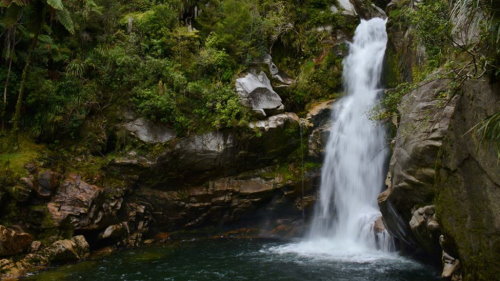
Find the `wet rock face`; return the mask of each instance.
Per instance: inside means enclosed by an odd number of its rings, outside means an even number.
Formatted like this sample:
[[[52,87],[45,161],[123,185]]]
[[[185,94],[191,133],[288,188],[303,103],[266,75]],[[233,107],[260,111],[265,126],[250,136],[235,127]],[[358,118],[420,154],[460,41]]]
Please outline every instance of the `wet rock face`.
[[[30,234],[20,231],[19,231],[0,225],[0,257],[5,256],[9,256],[19,254],[25,252],[30,248],[33,238]]]
[[[450,244],[447,248],[447,253],[459,260],[464,272],[464,280],[489,280],[500,276],[498,263],[500,255],[500,167],[492,144],[481,143],[480,139],[471,129],[479,123],[500,110],[500,100],[498,85],[492,85],[486,81],[468,80],[458,89],[450,89],[450,80],[436,80],[421,86],[404,97],[399,109],[402,114],[393,154],[391,158],[389,172],[391,179],[387,190],[379,196],[379,204],[389,231],[397,238],[416,249],[421,249],[435,259],[440,259],[441,255],[437,243],[437,220],[441,232],[447,235]],[[433,204],[435,208],[434,214],[431,207],[424,207]]]

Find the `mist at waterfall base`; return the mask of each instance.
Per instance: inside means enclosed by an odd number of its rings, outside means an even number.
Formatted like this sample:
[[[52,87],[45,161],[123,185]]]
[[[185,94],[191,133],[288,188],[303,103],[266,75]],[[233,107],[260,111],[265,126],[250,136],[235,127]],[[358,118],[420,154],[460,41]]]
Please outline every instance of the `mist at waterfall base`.
[[[362,262],[393,257],[393,242],[387,231],[375,231],[374,223],[381,216],[376,199],[382,188],[384,179],[384,169],[387,153],[384,127],[379,123],[370,119],[370,112],[377,105],[381,91],[379,83],[381,79],[384,57],[387,41],[386,20],[374,18],[368,21],[362,20],[355,32],[353,42],[349,44],[349,54],[344,60],[344,80],[346,96],[336,103],[332,111],[332,125],[322,169],[321,184],[314,216],[309,233],[304,241],[271,249],[278,253],[295,253],[307,256],[321,256],[341,260]]]

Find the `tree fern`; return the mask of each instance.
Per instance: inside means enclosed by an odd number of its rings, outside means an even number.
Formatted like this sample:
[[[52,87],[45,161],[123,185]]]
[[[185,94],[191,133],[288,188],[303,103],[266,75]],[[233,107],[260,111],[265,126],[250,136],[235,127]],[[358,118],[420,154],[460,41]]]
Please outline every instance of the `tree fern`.
[[[66,30],[72,34],[76,33],[75,32],[74,28],[74,24],[72,20],[71,16],[68,10],[64,9],[60,10],[59,9],[56,13],[58,19],[60,23],[64,26]]]
[[[64,10],[64,4],[63,6],[62,0],[47,0],[47,4],[53,8],[57,10]]]

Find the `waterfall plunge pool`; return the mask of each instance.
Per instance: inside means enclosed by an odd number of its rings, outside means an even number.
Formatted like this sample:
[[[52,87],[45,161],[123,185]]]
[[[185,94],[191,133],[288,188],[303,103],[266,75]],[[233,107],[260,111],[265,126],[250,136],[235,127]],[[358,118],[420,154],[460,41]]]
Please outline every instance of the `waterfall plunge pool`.
[[[396,255],[379,252],[357,254],[346,252],[331,255],[327,253],[329,245],[325,245],[325,253],[304,250],[310,247],[299,242],[298,244],[260,239],[212,239],[181,242],[158,246],[119,251],[107,257],[52,269],[30,276],[25,280],[50,281],[74,281],[78,280],[91,281],[99,280],[104,281],[155,281],[159,280],[180,281],[213,281],[217,280],[284,281],[306,280],[317,281],[428,281],[439,280],[438,273],[427,267],[408,259]]]

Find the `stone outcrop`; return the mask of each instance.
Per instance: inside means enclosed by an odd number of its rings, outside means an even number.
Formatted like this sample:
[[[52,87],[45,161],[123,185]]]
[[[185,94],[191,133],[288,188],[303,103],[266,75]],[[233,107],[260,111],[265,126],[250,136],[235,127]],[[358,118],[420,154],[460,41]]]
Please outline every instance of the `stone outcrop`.
[[[372,3],[372,1],[368,0],[349,0],[353,7],[356,12],[357,15],[364,19],[370,19],[375,17],[386,18],[387,18],[387,16],[384,11],[383,9]]]
[[[123,127],[129,131],[133,135],[142,141],[148,143],[164,143],[169,141],[176,137],[176,134],[174,130],[164,125],[157,124],[144,118],[138,118],[123,125]]]
[[[66,223],[70,224],[76,229],[83,229],[91,227],[100,221],[102,214],[96,211],[102,206],[103,200],[103,188],[84,182],[79,175],[71,174],[61,185],[58,191],[47,206],[49,212],[53,220],[59,225]]]
[[[454,85],[449,80],[439,79],[425,83],[404,97],[399,109],[402,114],[398,130],[393,154],[390,163],[390,182],[387,190],[379,196],[379,203],[389,230],[398,239],[411,247],[421,249],[436,259],[440,259],[442,255],[438,246],[439,233],[445,233],[449,242],[447,253],[455,259],[459,259],[465,273],[464,280],[490,280],[499,275],[500,222],[500,167],[492,144],[482,142],[473,128],[479,123],[500,110],[499,87],[486,81],[468,80],[458,88],[450,88]],[[431,207],[420,208],[432,204],[436,205],[434,214]]]
[[[282,159],[300,145],[299,119],[294,113],[285,113],[267,118],[269,119],[256,122],[250,124],[248,129],[237,131],[219,131],[193,136],[180,140],[174,145],[159,156],[151,169],[142,175],[140,180],[143,186],[150,186],[163,189],[170,189],[188,185],[199,184],[211,178],[233,175],[243,171],[267,166],[274,161]]]
[[[335,100],[329,100],[316,104],[310,108],[307,114],[306,119],[307,124],[311,131],[308,138],[308,157],[314,160],[319,161],[323,159],[332,124],[331,119],[332,110]]]
[[[151,212],[153,218],[162,231],[168,231],[212,225],[222,225],[244,220],[252,221],[252,218],[260,218],[265,217],[270,220],[275,216],[285,215],[287,217],[301,217],[301,204],[305,205],[301,200],[300,185],[300,169],[294,172],[283,170],[291,168],[283,168],[275,166],[271,166],[266,168],[245,172],[239,175],[210,180],[201,186],[193,186],[178,190],[167,191],[145,188],[138,189],[134,196],[134,201],[147,207]],[[317,174],[310,173],[305,180],[306,186],[312,186],[312,181],[316,181]],[[305,195],[309,195],[313,191],[308,187]],[[280,209],[282,213],[275,211]]]
[[[242,104],[250,108],[255,112],[262,116],[266,116],[270,113],[271,114],[279,112],[284,110],[284,106],[280,97],[273,89],[270,81],[264,72],[257,74],[250,72],[243,77],[236,80],[236,90],[240,97]]]
[[[248,125],[252,129],[257,129],[260,131],[268,132],[268,131],[277,129],[282,128],[288,123],[296,123],[300,122],[298,116],[294,113],[282,113],[284,114],[280,114],[272,116],[265,120],[258,121],[252,122]]]
[[[28,255],[17,261],[10,259],[0,259],[0,280],[17,279],[28,272],[42,269],[54,263],[65,263],[78,261],[85,258],[89,255],[89,245],[83,236],[76,236],[71,239],[60,240],[56,241],[49,246]]]
[[[409,225],[414,236],[418,242],[426,251],[435,255],[439,255],[441,248],[438,242],[440,234],[440,227],[436,217],[435,208],[432,204],[418,209],[414,211],[411,219]]]
[[[60,182],[61,176],[59,173],[49,170],[43,170],[45,171],[40,171],[37,176],[36,183],[34,186],[35,191],[39,197],[46,198],[50,197],[59,186]]]
[[[0,225],[0,257],[4,256],[8,256],[15,255],[25,252],[30,248],[33,238],[30,234]]]

